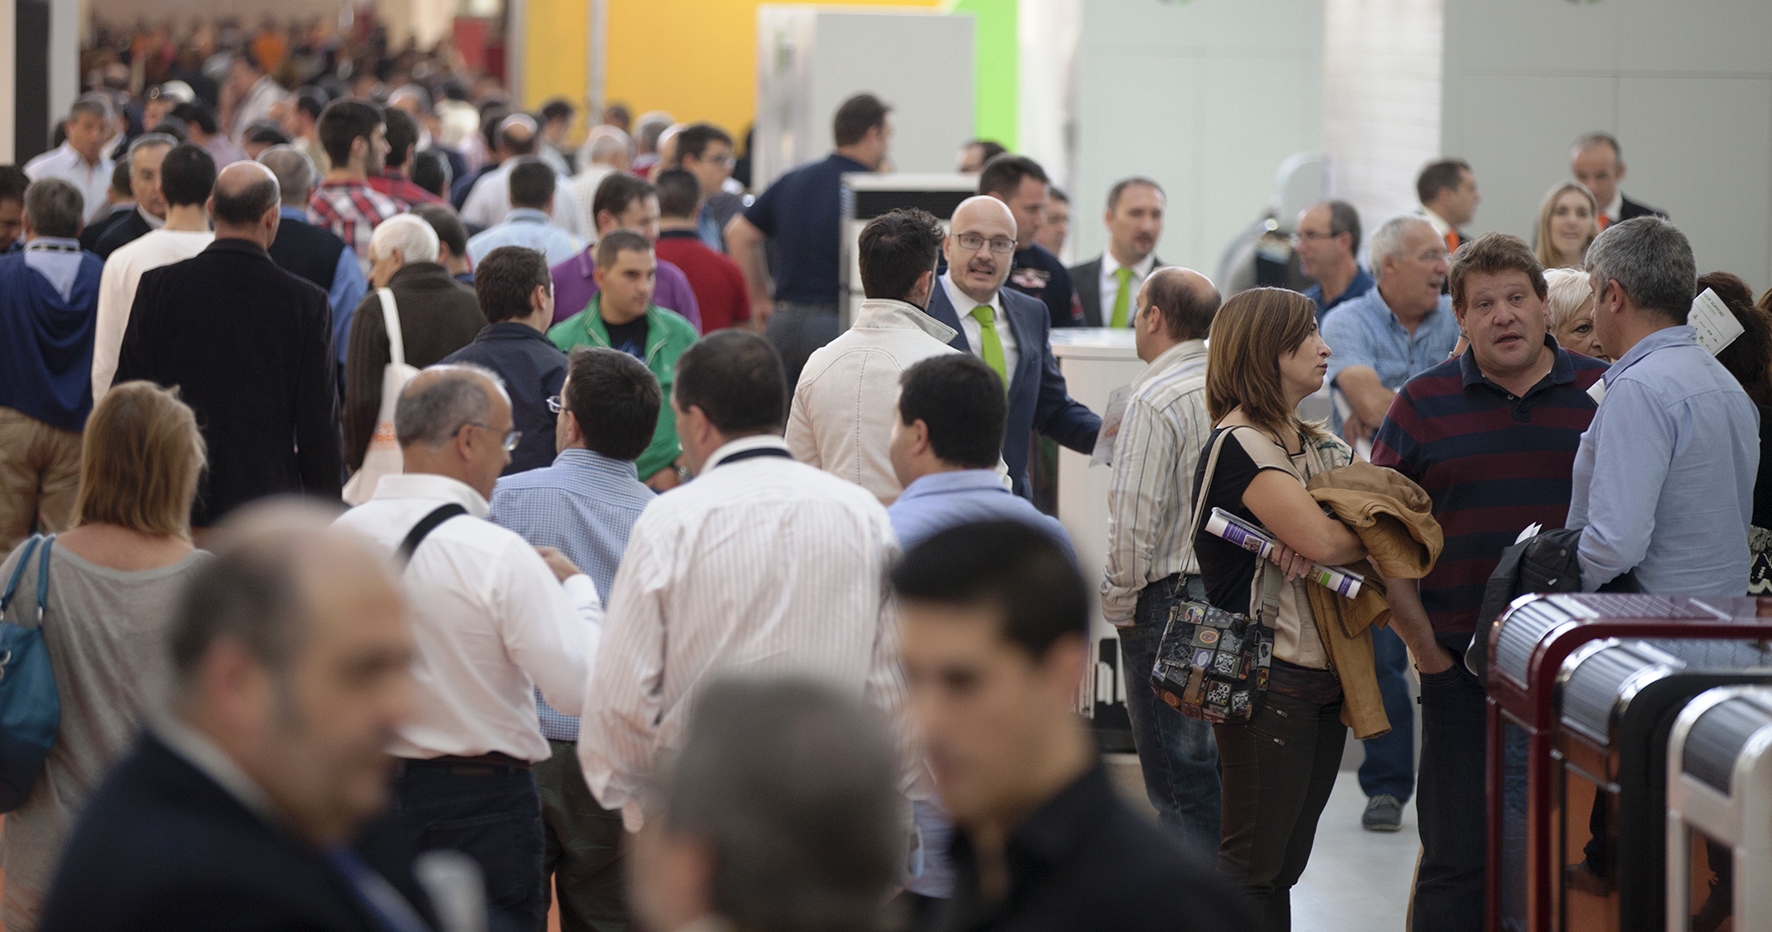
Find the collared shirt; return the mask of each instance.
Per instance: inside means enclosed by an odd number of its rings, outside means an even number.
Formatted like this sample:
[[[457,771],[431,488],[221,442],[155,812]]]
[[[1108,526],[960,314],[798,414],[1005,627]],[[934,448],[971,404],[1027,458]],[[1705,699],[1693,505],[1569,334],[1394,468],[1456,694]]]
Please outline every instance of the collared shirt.
[[[842,174],[870,172],[866,165],[834,152],[826,158],[797,167],[778,178],[744,212],[744,217],[771,241],[773,296],[776,301],[818,305],[836,305],[840,296],[839,226],[842,212],[841,199]]]
[[[1109,326],[1119,290],[1118,270],[1122,267],[1110,250],[1104,250],[1100,259],[1099,291],[1103,326]],[[1139,288],[1155,267],[1156,257],[1153,253],[1131,267],[1131,275],[1127,284],[1128,298],[1127,325],[1130,325],[1137,312],[1136,301]]]
[[[596,224],[593,209],[596,190],[605,178],[617,171],[614,167],[599,163],[589,163],[579,172],[571,178],[568,186],[580,211],[579,227],[584,230],[587,242],[595,242]]]
[[[614,584],[604,641],[585,700],[579,752],[586,781],[603,807],[622,808],[627,826],[637,830],[642,819],[635,795],[651,774],[659,752],[677,745],[694,699],[713,676],[738,671],[759,677],[795,672],[828,680],[885,712],[890,722],[901,723],[905,689],[897,658],[896,620],[884,577],[898,550],[885,509],[864,489],[792,460],[780,437],[764,435],[736,439],[713,452],[698,478],[652,502],[634,527]],[[900,748],[911,776],[921,772],[907,729],[900,728]]]
[[[1005,488],[1002,476],[993,470],[970,469],[934,473],[917,478],[902,492],[887,512],[902,547],[908,551],[936,534],[959,525],[991,521],[1017,521],[1044,531],[1075,562],[1074,548],[1064,527],[1054,518],[1041,512],[1028,500]]]
[[[909,304],[887,299],[864,300],[851,328],[810,356],[795,389],[786,434],[787,445],[797,459],[862,486],[887,505],[897,497],[901,489],[888,453],[892,425],[898,419],[897,402],[902,372],[925,358],[959,352],[948,345],[955,331]]]
[[[341,252],[328,292],[328,301],[333,313],[334,342],[341,366],[346,362],[351,323],[357,308],[368,291],[368,282],[353,250],[348,247]],[[279,208],[282,222],[310,223],[309,214],[303,209],[286,205]]]
[[[639,481],[634,462],[614,459],[580,447],[561,451],[552,465],[504,478],[498,482],[490,503],[492,521],[521,535],[531,545],[554,547],[589,576],[599,592],[610,592],[633,526],[657,495]],[[537,696],[542,735],[550,740],[577,741],[581,703],[568,706],[572,714],[562,713]]]
[[[74,185],[82,194],[85,222],[90,223],[105,216],[110,210],[107,195],[115,165],[114,161],[102,154],[97,164],[90,164],[65,141],[61,146],[38,156],[26,163],[23,170],[30,180],[36,181],[51,177],[63,179]]]
[[[477,334],[472,342],[444,358],[445,363],[467,362],[483,366],[500,375],[511,402],[514,425],[523,434],[503,474],[508,475],[549,465],[553,462],[556,448],[554,429],[557,418],[548,408],[546,399],[561,392],[566,376],[567,356],[542,333],[526,323],[508,320],[487,325]]]
[[[968,296],[954,283],[951,271],[941,276],[940,280],[955,311],[973,354],[982,358],[981,325],[970,313],[981,304]],[[1019,359],[1018,346],[1004,307],[999,290],[993,294],[989,305],[992,309],[996,332],[1004,350],[1005,370],[1011,378],[1017,370]]]
[[[1746,594],[1749,580],[1747,537],[1759,460],[1759,412],[1732,375],[1696,342],[1696,331],[1688,325],[1661,329],[1642,339],[1605,372],[1605,395],[1576,453],[1568,528],[1583,528],[1578,553],[1585,591],[1593,591],[1634,567],[1641,590],[1655,594],[1733,596]]]
[[[428,204],[442,204],[447,202],[443,199],[417,185],[403,172],[393,169],[385,169],[380,175],[369,177],[366,184],[395,201],[403,210],[410,211],[413,207]]]
[[[1596,407],[1586,392],[1608,367],[1603,361],[1563,351],[1548,334],[1544,344],[1555,359],[1548,375],[1520,397],[1484,377],[1471,350],[1427,370],[1404,385],[1376,432],[1370,461],[1393,469],[1419,484],[1433,500],[1433,513],[1444,533],[1444,548],[1430,573],[1419,584],[1421,602],[1437,634],[1467,636],[1474,630],[1486,585],[1504,549],[1513,543],[1520,530],[1536,522],[1546,529],[1563,528],[1567,516],[1575,454]]]
[[[1600,212],[1600,217],[1604,218],[1600,226],[1602,230],[1607,226],[1620,220],[1623,208],[1623,197],[1621,189],[1615,189],[1614,197]]]
[[[176,231],[162,228],[150,232],[118,249],[106,260],[102,274],[95,321],[95,337],[92,372],[93,398],[96,403],[110,387],[118,367],[120,353],[140,279],[146,272],[191,258],[205,250],[215,240],[212,232]]]
[[[25,243],[23,248],[25,265],[42,275],[65,301],[69,299],[82,262],[82,250],[78,239],[42,236],[38,236]]]
[[[1456,229],[1445,219],[1429,208],[1422,206],[1419,215],[1429,223],[1442,240],[1448,242],[1448,252],[1454,247],[1448,239],[1449,234],[1456,233]]]
[[[362,272],[367,275],[370,269],[369,250],[374,229],[382,222],[401,212],[399,205],[392,199],[362,182],[352,181],[330,181],[322,184],[315,192],[310,202],[310,220],[339,236],[355,254]]]
[[[595,249],[587,247],[566,261],[550,267],[550,272],[555,288],[555,309],[553,323],[557,324],[586,309],[599,290],[594,278],[595,266]],[[673,263],[661,258],[657,261],[656,280],[652,304],[676,312],[690,322],[698,333],[704,332],[697,298],[685,273]]]
[[[520,208],[510,211],[503,222],[476,234],[467,241],[467,251],[470,261],[476,266],[494,249],[504,246],[520,246],[542,252],[549,267],[568,261],[581,249],[583,245],[579,239],[551,223],[549,215],[540,209]]]
[[[1317,319],[1320,327],[1329,311],[1348,301],[1361,297],[1371,291],[1375,284],[1374,280],[1364,267],[1356,265],[1356,274],[1345,289],[1332,300],[1325,301],[1322,283],[1312,285],[1302,293],[1317,304]]]
[[[336,523],[358,532],[393,551],[417,523],[442,504],[459,504],[469,513],[438,525],[415,552],[402,577],[411,606],[414,640],[415,714],[389,748],[396,756],[415,759],[500,753],[531,762],[547,761],[552,752],[539,730],[534,694],[536,686],[558,704],[572,707],[586,692],[590,659],[596,655],[604,615],[595,584],[581,573],[561,583],[531,545],[519,535],[485,520],[490,508],[477,492],[457,480],[428,473],[383,476],[371,500],[345,513]]]
[[[1100,590],[1105,621],[1113,625],[1133,624],[1138,596],[1145,586],[1175,574],[1197,575],[1200,571],[1190,540],[1193,515],[1192,489],[1200,452],[1212,430],[1205,400],[1207,349],[1203,339],[1181,342],[1157,357],[1133,384],[1115,442],[1108,500],[1108,557]]]
[[[487,172],[476,181],[462,206],[460,215],[463,222],[482,229],[490,228],[504,222],[513,210],[509,196],[510,172],[518,162],[512,159]],[[584,207],[578,202],[569,177],[557,177],[552,216],[549,222],[584,241],[594,238],[595,225],[585,228]]]
[[[1435,308],[1419,321],[1412,335],[1399,321],[1376,286],[1363,296],[1346,302],[1325,318],[1320,332],[1332,351],[1325,380],[1333,385],[1343,371],[1356,366],[1374,369],[1382,386],[1396,392],[1410,379],[1447,359],[1461,333],[1448,296],[1441,295]],[[1343,427],[1339,408],[1335,410],[1332,427],[1338,434]]]

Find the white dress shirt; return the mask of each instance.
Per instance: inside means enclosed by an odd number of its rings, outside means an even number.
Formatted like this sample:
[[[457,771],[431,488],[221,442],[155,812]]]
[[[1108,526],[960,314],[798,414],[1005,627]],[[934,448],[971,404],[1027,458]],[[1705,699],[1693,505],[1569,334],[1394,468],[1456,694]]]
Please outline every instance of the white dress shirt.
[[[1116,272],[1122,267],[1109,249],[1103,251],[1100,260],[1099,296],[1102,326],[1109,326],[1120,286]],[[1130,326],[1138,310],[1136,303],[1138,291],[1155,266],[1156,257],[1154,251],[1132,267],[1132,274],[1128,283],[1129,296],[1126,325]]]
[[[508,161],[479,178],[465,201],[460,215],[463,222],[485,229],[503,223],[513,209],[509,196],[510,172],[517,160]],[[593,239],[594,226],[589,230],[584,229],[584,210],[574,194],[570,178],[558,177],[556,185],[552,215],[553,223],[586,243]]]
[[[971,311],[980,304],[970,298],[953,282],[950,269],[940,280],[955,311],[972,353],[982,359],[980,344],[982,329],[977,320],[971,316]],[[990,304],[993,311],[996,330],[1004,351],[1005,369],[1009,380],[1013,380],[1019,360],[1018,346],[1011,326],[1004,309],[1000,289],[992,296]]]
[[[410,603],[415,643],[416,717],[401,729],[389,752],[402,758],[425,759],[448,755],[471,757],[497,752],[534,763],[549,759],[550,748],[540,731],[534,690],[538,686],[549,703],[571,709],[583,700],[587,688],[590,659],[596,655],[603,613],[594,582],[580,573],[560,583],[534,548],[515,533],[486,521],[489,505],[477,492],[459,481],[439,475],[402,474],[383,477],[372,498],[337,521],[394,551],[419,520],[444,503],[461,504],[469,513],[440,524],[419,546],[402,576]]]
[[[149,232],[114,251],[104,264],[95,318],[93,360],[91,373],[94,403],[98,401],[110,387],[118,367],[120,351],[141,277],[148,271],[192,258],[207,248],[214,240],[212,232],[176,231],[162,228]]]
[[[1175,574],[1200,573],[1192,545],[1193,485],[1198,459],[1212,428],[1205,401],[1207,350],[1203,340],[1189,340],[1176,345],[1156,358],[1134,381],[1114,445],[1108,505],[1108,558],[1100,588],[1105,622],[1116,625],[1133,624],[1138,595],[1149,584]]]
[[[810,356],[795,389],[786,435],[787,446],[797,460],[863,486],[885,505],[890,505],[901,490],[889,457],[890,432],[896,419],[901,373],[922,359],[959,352],[947,344],[956,332],[908,303],[886,299],[864,300],[850,329]]]
[[[697,478],[651,503],[634,527],[612,591],[604,641],[584,701],[578,750],[586,781],[603,807],[621,808],[630,831],[642,824],[636,793],[651,775],[658,753],[677,745],[690,708],[703,686],[717,674],[812,675],[854,692],[898,724],[908,790],[923,796],[920,764],[902,717],[905,689],[897,657],[896,619],[885,578],[898,550],[887,513],[872,495],[859,487],[791,459],[780,436],[743,437],[717,449]]]
[[[1623,206],[1623,197],[1621,189],[1615,191],[1613,199],[1600,212],[1600,216],[1605,218],[1608,225],[1620,222]]]
[[[99,161],[95,164],[89,164],[65,142],[61,146],[38,156],[26,163],[23,170],[30,180],[35,181],[50,177],[60,178],[73,184],[81,192],[86,224],[104,217],[111,209],[107,197],[115,164],[113,160],[102,154],[109,149],[102,149]]]

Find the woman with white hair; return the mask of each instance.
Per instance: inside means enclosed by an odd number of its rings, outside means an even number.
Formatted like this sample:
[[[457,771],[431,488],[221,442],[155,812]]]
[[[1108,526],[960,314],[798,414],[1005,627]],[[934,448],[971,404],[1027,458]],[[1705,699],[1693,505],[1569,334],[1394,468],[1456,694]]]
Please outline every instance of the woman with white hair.
[[[1590,278],[1585,271],[1562,268],[1547,268],[1544,274],[1548,289],[1546,300],[1550,332],[1559,345],[1565,350],[1609,361],[1602,348],[1594,326],[1594,312],[1595,306]]]

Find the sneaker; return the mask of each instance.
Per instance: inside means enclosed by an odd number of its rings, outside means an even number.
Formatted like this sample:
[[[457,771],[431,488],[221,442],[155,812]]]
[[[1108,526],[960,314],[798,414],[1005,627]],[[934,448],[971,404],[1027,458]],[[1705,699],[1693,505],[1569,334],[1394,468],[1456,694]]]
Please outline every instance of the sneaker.
[[[1395,832],[1400,830],[1402,825],[1402,804],[1396,797],[1386,794],[1382,794],[1369,799],[1361,820],[1363,828],[1368,831],[1387,832]]]

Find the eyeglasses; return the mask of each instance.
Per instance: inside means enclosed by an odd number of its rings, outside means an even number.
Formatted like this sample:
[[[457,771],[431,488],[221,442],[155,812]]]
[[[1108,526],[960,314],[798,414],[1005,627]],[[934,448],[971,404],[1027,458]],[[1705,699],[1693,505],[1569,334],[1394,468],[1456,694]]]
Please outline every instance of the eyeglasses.
[[[1000,237],[987,239],[979,233],[965,233],[957,235],[956,240],[962,248],[971,251],[976,251],[988,245],[991,252],[1000,255],[1007,255],[1014,252],[1016,244],[1015,239]]]
[[[1289,238],[1294,244],[1304,241],[1313,241],[1333,239],[1337,234],[1332,232],[1328,233],[1301,230],[1293,233]]]
[[[565,404],[561,395],[553,395],[544,400],[550,412],[557,415],[561,413],[565,410]]]
[[[520,430],[512,429],[503,433],[502,446],[504,452],[509,453],[513,451],[520,441],[522,434]],[[489,431],[496,432],[498,429],[488,425],[476,422],[468,422],[457,429],[456,434],[469,427],[473,427]]]

